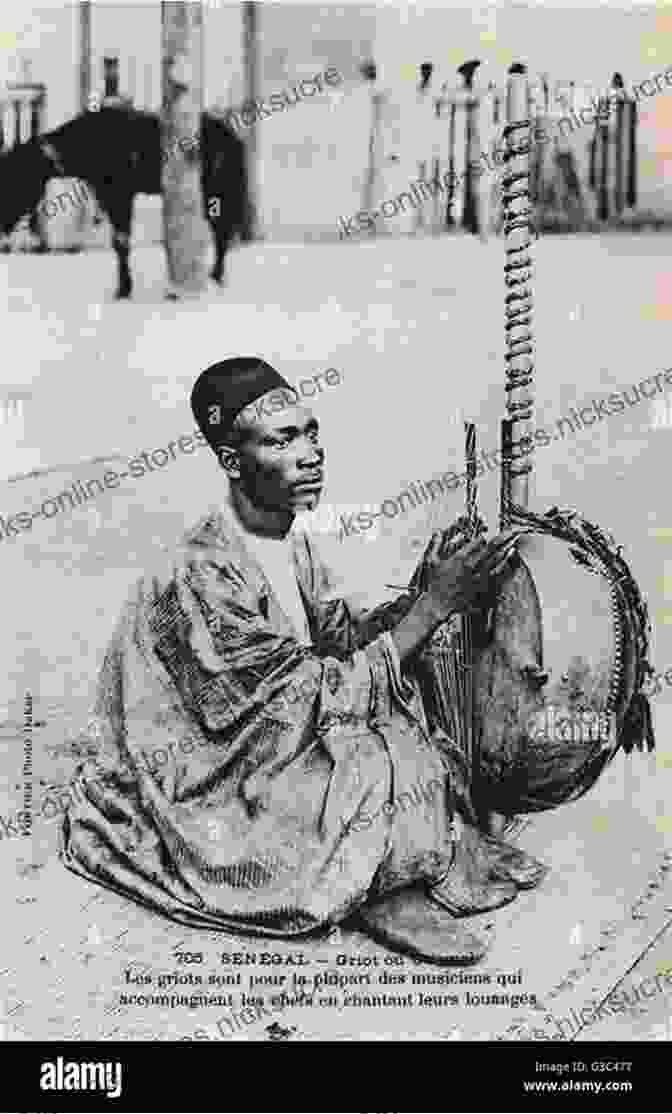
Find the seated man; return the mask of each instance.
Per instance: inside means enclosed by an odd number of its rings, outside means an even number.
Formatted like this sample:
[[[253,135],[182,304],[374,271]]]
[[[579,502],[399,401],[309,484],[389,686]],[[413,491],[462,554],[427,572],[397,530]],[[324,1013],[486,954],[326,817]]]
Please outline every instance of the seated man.
[[[99,754],[79,770],[64,827],[64,861],[70,869],[188,925],[282,936],[305,934],[358,915],[358,923],[393,947],[434,962],[474,962],[485,954],[488,939],[467,931],[456,917],[499,907],[541,879],[543,868],[521,852],[481,836],[454,815],[447,766],[429,728],[411,665],[413,654],[446,617],[470,607],[508,560],[507,546],[470,542],[449,560],[442,557],[443,538],[435,536],[428,552],[429,587],[360,615],[330,593],[330,578],[308,536],[294,527],[296,513],[318,505],[325,463],[316,420],[278,373],[259,359],[237,358],[210,367],[198,378],[190,400],[197,423],[230,480],[224,505],[188,533],[178,558],[139,583],[121,618],[102,667],[96,713]]]

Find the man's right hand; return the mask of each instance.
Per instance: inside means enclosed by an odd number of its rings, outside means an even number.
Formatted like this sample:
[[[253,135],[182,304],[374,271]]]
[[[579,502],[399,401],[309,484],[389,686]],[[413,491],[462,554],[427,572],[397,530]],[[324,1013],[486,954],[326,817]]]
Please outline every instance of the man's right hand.
[[[463,613],[482,606],[483,598],[492,590],[492,580],[503,572],[515,550],[515,540],[513,536],[504,534],[487,541],[481,538],[467,543],[456,553],[441,560],[440,553],[436,554],[428,569],[426,591],[433,607],[440,614],[445,617],[452,613]]]
[[[402,662],[423,644],[441,622],[452,614],[463,613],[483,605],[483,598],[492,590],[494,578],[501,574],[515,551],[520,535],[503,534],[486,543],[482,538],[466,543],[455,554],[454,546],[460,542],[455,531],[444,534],[436,534],[432,539],[423,564],[423,587],[411,610],[398,624],[391,633]]]

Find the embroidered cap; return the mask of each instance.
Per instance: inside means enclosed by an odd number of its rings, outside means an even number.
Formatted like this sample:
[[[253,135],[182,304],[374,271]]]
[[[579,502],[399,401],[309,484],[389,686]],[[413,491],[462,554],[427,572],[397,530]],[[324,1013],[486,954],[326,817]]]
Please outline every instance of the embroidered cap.
[[[235,357],[212,365],[200,374],[191,393],[191,408],[197,423],[209,444],[215,450],[222,443],[223,435],[230,430],[237,416],[249,405],[270,391],[281,388],[296,394],[294,388],[271,366],[257,357]]]

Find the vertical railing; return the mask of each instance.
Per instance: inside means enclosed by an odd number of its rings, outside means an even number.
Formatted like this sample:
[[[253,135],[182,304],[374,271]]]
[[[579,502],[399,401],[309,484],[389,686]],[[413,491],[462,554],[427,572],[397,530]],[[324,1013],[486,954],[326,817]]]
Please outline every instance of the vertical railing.
[[[0,426],[8,424],[15,420],[23,421],[24,416],[24,404],[32,398],[31,392],[12,391],[0,399]]]
[[[46,88],[43,84],[33,83],[6,83],[6,98],[0,102],[0,110],[1,118],[0,129],[4,146],[10,149],[43,133],[46,102]]]

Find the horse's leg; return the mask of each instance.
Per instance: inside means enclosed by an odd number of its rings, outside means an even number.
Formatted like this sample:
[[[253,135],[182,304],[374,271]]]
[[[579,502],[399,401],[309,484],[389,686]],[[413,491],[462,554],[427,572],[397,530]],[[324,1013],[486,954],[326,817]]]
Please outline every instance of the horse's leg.
[[[132,292],[132,279],[129,266],[130,242],[133,201],[133,194],[116,193],[105,205],[101,197],[101,202],[107,210],[112,226],[113,233],[112,241],[118,264],[118,286],[116,294],[116,299],[122,299],[130,297]]]
[[[215,241],[215,259],[211,273],[211,277],[217,284],[221,286],[225,284],[224,271],[224,265],[225,259],[230,243],[230,236],[224,236],[220,235],[215,224],[213,230]]]
[[[223,206],[223,198],[215,198],[221,210],[219,215],[208,215],[208,220],[213,233],[215,249],[215,259],[211,274],[211,278],[219,285],[224,285],[224,268],[225,258],[230,246],[233,236],[233,231],[230,220],[222,210]]]

